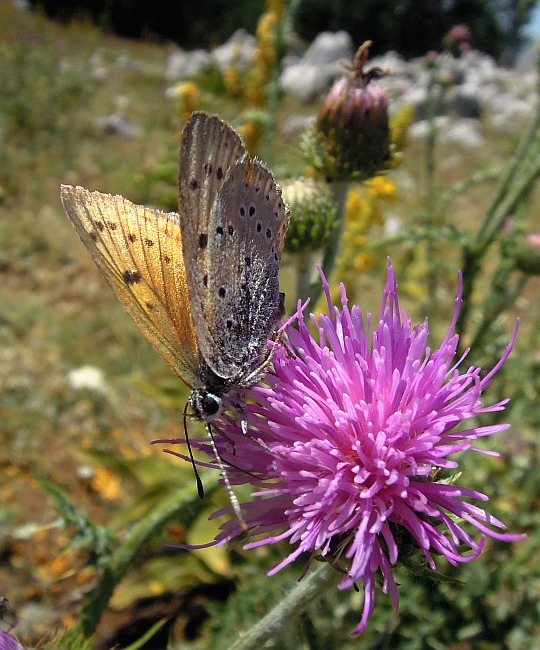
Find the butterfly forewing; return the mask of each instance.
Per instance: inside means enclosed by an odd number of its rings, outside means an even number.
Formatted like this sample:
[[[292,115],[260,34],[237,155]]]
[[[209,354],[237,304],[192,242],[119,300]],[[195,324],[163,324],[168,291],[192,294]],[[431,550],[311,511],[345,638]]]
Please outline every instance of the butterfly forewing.
[[[261,364],[272,331],[283,314],[279,290],[278,273],[288,220],[288,211],[282,201],[281,193],[270,172],[261,163],[248,161],[237,164],[230,169],[211,209],[208,221],[208,239],[206,248],[196,258],[193,279],[195,286],[195,297],[191,303],[201,353],[207,363],[216,374],[239,383]]]
[[[198,111],[186,124],[183,130],[180,148],[179,191],[180,217],[186,266],[190,269],[192,259],[199,254],[200,244],[208,234],[207,230],[210,210],[230,168],[239,162],[249,157],[242,141],[233,129],[218,118]],[[188,283],[193,274],[188,271]]]
[[[172,213],[166,214],[134,204],[120,196],[114,196],[88,191],[81,187],[61,186],[61,196],[66,212],[84,244],[122,304],[150,341],[183,381],[192,386],[196,378],[199,353],[190,308],[178,215]]]

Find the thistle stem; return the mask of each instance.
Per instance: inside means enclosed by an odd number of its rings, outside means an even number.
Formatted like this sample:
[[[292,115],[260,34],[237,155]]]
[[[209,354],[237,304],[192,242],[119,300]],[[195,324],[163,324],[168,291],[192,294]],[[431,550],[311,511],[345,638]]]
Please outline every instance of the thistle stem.
[[[328,281],[334,268],[341,239],[343,234],[345,217],[346,205],[349,186],[348,182],[333,182],[330,186],[333,196],[334,202],[338,207],[338,211],[336,217],[336,224],[331,237],[325,249],[321,266]],[[318,278],[315,282],[311,284],[310,288],[311,304],[315,306],[322,292],[322,286]]]
[[[429,126],[426,145],[425,170],[426,180],[426,200],[424,225],[428,228],[438,226],[435,209],[436,199],[435,181],[436,173],[436,161],[435,154],[438,131],[436,123],[436,84],[435,73],[431,70],[427,91],[427,119]],[[437,279],[435,264],[435,247],[432,240],[428,240],[426,244],[427,248],[427,259],[430,267],[427,279],[428,288],[426,309],[429,316],[435,308],[436,301]]]
[[[310,278],[312,270],[311,255],[308,253],[301,252],[296,254],[296,298],[305,301],[310,295]]]
[[[279,638],[283,634],[287,627],[313,603],[331,589],[334,589],[344,576],[325,563],[317,569],[309,573],[307,577],[295,585],[288,595],[241,638],[232,645],[228,650],[259,650],[267,640]]]

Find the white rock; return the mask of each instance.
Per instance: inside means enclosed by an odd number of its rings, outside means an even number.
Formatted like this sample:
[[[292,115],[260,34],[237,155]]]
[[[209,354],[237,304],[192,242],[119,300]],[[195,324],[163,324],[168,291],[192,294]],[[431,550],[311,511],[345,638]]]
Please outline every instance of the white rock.
[[[139,62],[132,58],[126,55],[119,55],[115,62],[115,65],[118,69],[126,71],[138,72],[141,71],[141,66]]]
[[[200,49],[189,52],[179,49],[168,56],[166,61],[165,76],[168,80],[179,81],[184,80],[191,77],[195,77],[202,72],[202,70],[213,62],[212,55],[205,50]]]
[[[211,54],[214,60],[223,73],[232,67],[238,70],[246,70],[252,63],[256,48],[256,38],[244,29],[238,29],[224,44],[214,49]]]
[[[424,119],[411,125],[409,130],[408,135],[411,139],[418,139],[425,138],[428,134],[431,125],[428,120]],[[446,116],[439,116],[434,119],[435,128],[440,131],[448,126],[450,119]]]
[[[381,68],[383,71],[391,73],[393,75],[407,75],[410,68],[410,65],[397,53],[393,51],[389,51],[382,55],[375,57],[369,59],[366,67],[369,71],[370,68],[377,67]]]
[[[293,136],[297,134],[302,132],[313,125],[315,121],[316,117],[313,115],[309,116],[301,115],[290,115],[286,120],[283,126],[283,134],[287,136]]]
[[[109,390],[102,370],[96,367],[88,365],[87,365],[71,370],[67,375],[67,380],[70,387],[74,390],[90,390],[99,393],[105,393]]]
[[[343,75],[343,68],[339,63],[315,65],[300,63],[299,64],[290,66],[283,71],[280,80],[280,85],[283,90],[299,99],[300,101],[307,102],[315,98],[323,91],[328,90],[334,81],[338,78]]]
[[[353,53],[353,44],[350,35],[346,32],[342,30],[335,33],[329,32],[322,32],[316,37],[302,58],[302,62],[310,65],[326,64],[344,61],[350,61]]]
[[[326,32],[319,34],[302,57],[298,59],[289,59],[289,63],[285,66],[279,82],[282,89],[286,92],[305,102],[312,100],[323,91],[328,90],[334,81],[345,73],[343,64],[351,59],[353,52],[353,45],[350,35],[343,30],[336,33]]]
[[[118,135],[126,139],[135,139],[141,136],[142,132],[139,126],[135,125],[129,118],[120,113],[115,113],[103,117],[97,118],[95,123],[97,128],[107,133]]]
[[[449,144],[447,143],[457,144],[469,148],[475,148],[481,146],[485,140],[480,132],[478,120],[472,119],[459,119],[449,123],[438,135],[438,141],[442,144]]]

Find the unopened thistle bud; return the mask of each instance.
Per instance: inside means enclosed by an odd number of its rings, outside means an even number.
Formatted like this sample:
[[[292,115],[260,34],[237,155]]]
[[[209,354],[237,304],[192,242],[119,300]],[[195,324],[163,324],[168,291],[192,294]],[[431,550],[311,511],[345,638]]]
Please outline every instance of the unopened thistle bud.
[[[540,275],[540,233],[532,233],[524,237],[520,243],[516,245],[514,252],[514,262],[516,267],[526,275],[536,276]]]
[[[328,242],[336,221],[337,213],[337,207],[333,201],[331,191],[324,185],[308,178],[302,178],[282,183],[283,198],[290,207],[291,211],[291,218],[285,245],[287,251],[293,253],[309,253],[324,247]]]
[[[459,24],[453,26],[443,38],[443,45],[453,56],[457,57],[471,49],[471,40],[472,36],[470,28],[465,24]]]
[[[383,89],[372,81],[385,75],[380,69],[376,68],[363,72],[371,42],[367,41],[359,49],[353,59],[352,65],[348,66],[349,74],[336,82],[330,91],[318,116],[315,128],[320,171],[331,181],[363,180],[386,168],[390,157],[390,132],[388,114],[388,99]]]

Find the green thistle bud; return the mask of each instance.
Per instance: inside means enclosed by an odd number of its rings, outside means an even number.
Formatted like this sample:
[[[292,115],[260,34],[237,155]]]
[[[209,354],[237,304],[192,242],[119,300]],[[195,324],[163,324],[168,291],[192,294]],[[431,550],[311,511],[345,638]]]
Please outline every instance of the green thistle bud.
[[[334,204],[330,190],[324,185],[308,178],[300,178],[300,179],[282,182],[282,191],[284,200],[289,206],[291,210],[291,217],[284,249],[292,253],[308,253],[319,249],[326,245],[334,228],[337,214],[337,206]]]
[[[377,67],[365,73],[363,69],[366,62],[371,41],[367,41],[359,49],[353,59],[349,74],[335,83],[328,95],[317,119],[314,135],[318,161],[314,166],[326,176],[329,181],[344,180],[363,180],[388,167],[390,156],[390,132],[388,114],[388,99],[384,90],[372,82],[385,74]]]
[[[531,233],[524,238],[515,248],[514,253],[514,262],[516,267],[526,275],[536,276],[540,275],[540,233]]]

